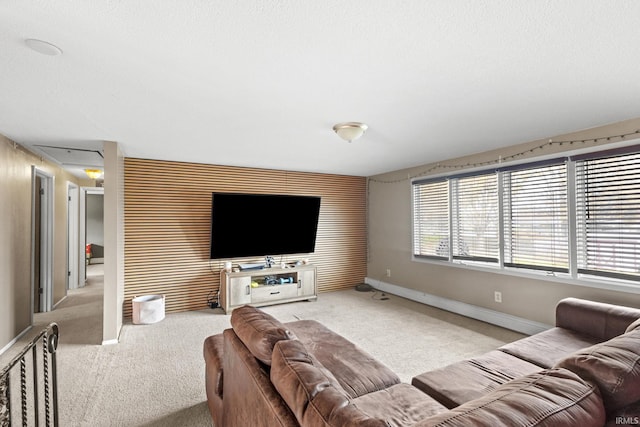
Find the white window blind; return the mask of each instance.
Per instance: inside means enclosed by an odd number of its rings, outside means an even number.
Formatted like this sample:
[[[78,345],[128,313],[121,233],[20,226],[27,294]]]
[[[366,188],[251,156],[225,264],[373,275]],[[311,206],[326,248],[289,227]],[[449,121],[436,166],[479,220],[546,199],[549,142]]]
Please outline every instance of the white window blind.
[[[578,259],[578,273],[589,274],[635,280],[640,280],[640,152],[609,157],[580,160],[576,161],[576,195],[577,209],[576,222]]]
[[[449,259],[449,199],[448,180],[420,183],[413,183],[413,216],[414,220],[413,237],[413,251],[415,256],[442,259]]]
[[[457,259],[498,263],[499,257],[499,222],[498,199],[498,186],[497,175],[493,170],[490,174],[478,175],[458,178],[451,181],[452,226],[453,230],[453,258]]]
[[[518,267],[550,271],[569,272],[567,184],[567,173],[566,162],[558,164],[546,164],[528,165],[525,169],[503,170],[504,260],[504,265],[508,267]]]

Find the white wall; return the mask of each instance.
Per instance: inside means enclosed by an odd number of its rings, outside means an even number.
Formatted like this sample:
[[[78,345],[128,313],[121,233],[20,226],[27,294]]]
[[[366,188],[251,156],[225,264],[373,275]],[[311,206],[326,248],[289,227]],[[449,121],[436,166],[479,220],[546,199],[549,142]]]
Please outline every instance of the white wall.
[[[105,208],[104,225],[105,245],[104,290],[103,339],[103,344],[117,343],[123,322],[124,282],[124,156],[116,142],[104,141],[104,162],[105,168],[104,191],[104,204]]]

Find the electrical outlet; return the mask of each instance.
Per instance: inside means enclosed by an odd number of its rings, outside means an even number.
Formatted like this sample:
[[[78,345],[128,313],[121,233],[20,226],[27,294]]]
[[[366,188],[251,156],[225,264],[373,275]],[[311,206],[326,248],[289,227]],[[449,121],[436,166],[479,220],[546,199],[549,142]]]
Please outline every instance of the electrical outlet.
[[[386,275],[387,277],[391,277],[391,269],[386,269]]]
[[[494,298],[495,302],[500,303],[502,303],[502,293],[499,291],[494,291]]]

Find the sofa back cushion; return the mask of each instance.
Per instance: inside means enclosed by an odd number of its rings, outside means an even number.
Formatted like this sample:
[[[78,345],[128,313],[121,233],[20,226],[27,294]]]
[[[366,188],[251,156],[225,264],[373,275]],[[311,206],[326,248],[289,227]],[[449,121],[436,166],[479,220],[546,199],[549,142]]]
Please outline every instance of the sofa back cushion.
[[[299,340],[285,340],[275,343],[270,374],[272,383],[301,425],[312,427],[341,426],[386,427],[386,423],[380,419],[370,417],[360,411],[356,406],[351,404],[348,396],[332,373],[322,366],[314,356],[310,354]]]
[[[583,380],[571,371],[554,368],[524,376],[504,384],[484,396],[468,402],[444,413],[433,416],[416,423],[414,427],[486,426],[497,427],[527,426],[562,427],[576,426],[587,427],[603,426],[605,422],[605,413],[603,403],[596,386]]]
[[[558,363],[557,366],[571,370],[580,376],[593,382],[599,387],[606,409],[610,413],[619,409],[640,399],[640,329],[636,328],[611,340],[588,347],[573,354]]]
[[[231,315],[231,324],[234,331],[239,338],[254,356],[267,365],[271,365],[272,354],[274,346],[278,341],[291,339],[295,338],[294,334],[289,331],[282,323],[270,315],[257,308],[248,305],[234,309]]]

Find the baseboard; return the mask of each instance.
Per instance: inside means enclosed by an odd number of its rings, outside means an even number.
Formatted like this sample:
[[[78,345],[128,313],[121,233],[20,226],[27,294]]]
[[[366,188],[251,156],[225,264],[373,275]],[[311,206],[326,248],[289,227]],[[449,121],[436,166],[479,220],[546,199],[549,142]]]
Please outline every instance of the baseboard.
[[[108,345],[118,344],[119,343],[118,339],[112,339],[110,340],[106,340],[102,341],[102,344],[103,346]]]
[[[1,349],[0,350],[0,355],[4,354],[7,350],[13,346],[19,339],[32,329],[33,325],[30,325],[17,336]]]
[[[552,327],[549,325],[485,308],[437,296],[391,284],[366,277],[365,282],[378,290],[382,291],[455,313],[529,335],[537,334]]]
[[[65,300],[67,299],[67,295],[65,295],[61,300],[54,304],[53,309],[57,308],[59,304],[60,304]]]

